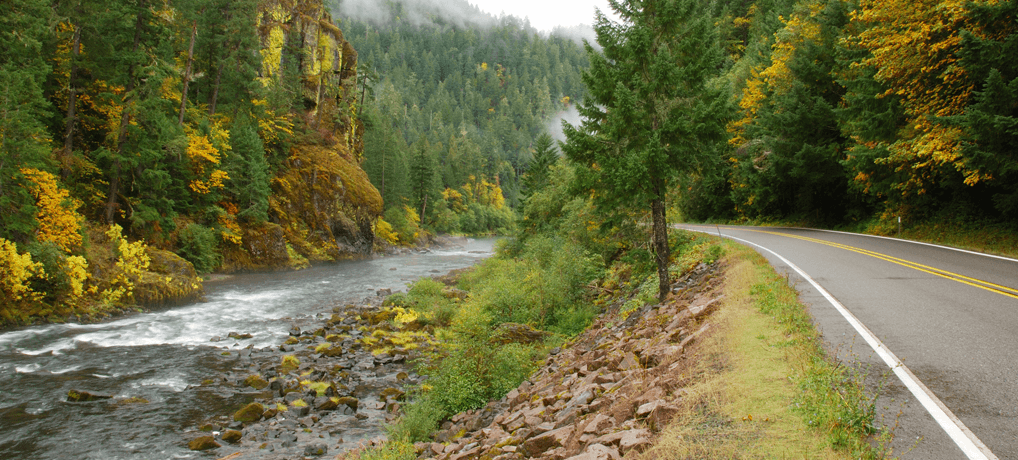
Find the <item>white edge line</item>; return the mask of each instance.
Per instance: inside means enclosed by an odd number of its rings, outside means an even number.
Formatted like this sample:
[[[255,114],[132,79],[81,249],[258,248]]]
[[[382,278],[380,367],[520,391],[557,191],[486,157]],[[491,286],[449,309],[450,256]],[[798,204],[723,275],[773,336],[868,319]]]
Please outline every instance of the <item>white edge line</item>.
[[[774,255],[805,279],[831,303],[893,371],[900,380],[912,393],[934,419],[969,459],[999,460],[994,454],[936,396],[851,312],[813,279],[797,266],[784,257],[765,247],[743,239],[728,235],[722,236],[757,247]],[[701,233],[714,234],[707,231],[693,230]]]

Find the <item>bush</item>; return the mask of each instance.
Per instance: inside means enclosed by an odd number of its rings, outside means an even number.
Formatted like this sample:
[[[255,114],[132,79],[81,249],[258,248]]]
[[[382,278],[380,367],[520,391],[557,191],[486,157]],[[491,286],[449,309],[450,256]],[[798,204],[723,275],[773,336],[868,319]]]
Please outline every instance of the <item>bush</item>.
[[[222,260],[216,233],[213,229],[197,224],[190,224],[178,233],[179,247],[176,253],[192,264],[198,273],[209,273],[218,268]]]
[[[71,292],[71,279],[66,269],[67,263],[67,257],[61,248],[52,242],[36,242],[28,245],[27,252],[32,255],[32,260],[42,264],[42,271],[30,280],[31,290],[42,295],[41,301],[48,303],[54,303],[59,299],[68,296]]]
[[[404,406],[403,414],[395,424],[386,426],[386,433],[389,439],[395,439],[416,442],[426,441],[430,440],[430,434],[438,429],[440,421],[447,415],[433,398],[428,395],[421,395],[413,400],[409,405]]]

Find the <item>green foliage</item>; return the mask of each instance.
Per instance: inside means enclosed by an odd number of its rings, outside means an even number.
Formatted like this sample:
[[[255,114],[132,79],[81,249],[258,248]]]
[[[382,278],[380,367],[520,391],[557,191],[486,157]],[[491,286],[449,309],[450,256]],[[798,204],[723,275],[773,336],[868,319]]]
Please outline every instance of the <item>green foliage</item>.
[[[389,440],[403,440],[411,443],[429,441],[431,433],[437,430],[441,421],[447,414],[429,393],[419,396],[403,407],[403,413],[396,423],[386,426],[386,434]]]
[[[230,139],[231,154],[228,158],[226,169],[230,176],[231,185],[230,190],[236,198],[236,203],[240,209],[237,215],[238,219],[257,223],[267,221],[268,199],[271,192],[268,181],[269,173],[263,141],[258,135],[256,127],[250,119],[244,118],[236,122],[232,131]]]
[[[513,257],[502,255],[486,260],[471,273],[464,275],[462,282],[473,294],[474,302],[480,305],[490,314],[492,326],[507,322],[530,324],[564,334],[573,335],[583,330],[596,312],[586,301],[588,296],[587,286],[600,275],[602,268],[599,259],[589,254],[580,246],[572,244],[561,238],[542,235],[528,239],[521,250]]]
[[[694,172],[702,159],[710,156],[725,139],[725,126],[731,114],[727,89],[716,77],[723,58],[713,13],[708,4],[693,0],[670,0],[649,4],[627,1],[611,4],[623,23],[614,23],[600,12],[595,29],[603,54],[586,45],[592,68],[583,74],[590,96],[581,104],[580,113],[585,118],[581,127],[565,126],[568,142],[562,147],[567,157],[579,165],[578,176],[583,188],[592,190],[598,212],[609,217],[612,223],[629,220],[650,211],[653,224],[653,241],[660,281],[659,296],[662,300],[668,291],[667,266],[669,257],[667,241],[666,200],[669,189],[680,175]]]
[[[177,254],[192,264],[198,273],[210,273],[220,266],[222,258],[219,247],[219,238],[214,230],[199,224],[189,224],[178,233],[179,247]]]
[[[411,188],[417,177],[411,170],[417,149],[408,147],[426,140],[431,145],[437,190],[456,189],[471,181],[470,176],[483,177],[499,185],[509,207],[519,205],[523,187],[519,180],[541,135],[546,129],[550,117],[582,98],[585,91],[578,72],[588,66],[582,48],[571,40],[555,35],[543,36],[514,17],[487,18],[483,27],[459,24],[431,11],[420,14],[430,19],[423,24],[399,19],[402,9],[417,5],[380,4],[379,12],[392,21],[367,21],[352,17],[342,18],[347,37],[357,49],[360,62],[368,62],[381,78],[361,87],[365,95],[366,141],[374,141],[365,148],[365,167],[389,206],[410,203],[420,212],[420,195]],[[421,220],[443,231],[474,233],[484,226],[481,216],[464,217],[462,229],[451,215],[465,215],[465,209],[451,209],[429,204]]]
[[[786,285],[780,277],[774,275],[769,279],[754,286],[751,292],[760,311],[781,323],[789,341],[803,344],[809,351],[810,358],[793,379],[800,389],[799,395],[794,404],[795,410],[802,414],[810,427],[828,436],[833,446],[856,454],[869,451],[868,438],[877,431],[874,425],[875,413],[875,399],[868,396],[863,390],[864,373],[839,365],[825,357],[819,335],[813,327],[809,313],[797,302],[795,291]]]
[[[71,280],[67,268],[67,254],[58,246],[51,242],[33,242],[27,246],[27,253],[31,255],[32,260],[42,264],[42,273],[32,278],[30,282],[31,290],[44,296],[41,300],[47,303],[54,304],[59,300],[66,297],[71,291]]]
[[[404,245],[412,245],[416,243],[421,231],[420,226],[420,221],[417,212],[407,206],[397,206],[386,209],[384,215],[384,220],[390,224],[393,232],[397,235],[399,242]]]

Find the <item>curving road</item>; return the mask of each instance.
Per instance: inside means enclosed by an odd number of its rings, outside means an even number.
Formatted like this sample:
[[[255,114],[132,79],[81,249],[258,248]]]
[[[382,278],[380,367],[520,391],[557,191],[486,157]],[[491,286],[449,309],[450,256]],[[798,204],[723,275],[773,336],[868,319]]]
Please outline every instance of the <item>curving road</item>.
[[[882,425],[894,428],[893,455],[908,459],[1018,459],[1018,260],[894,239],[808,229],[681,225],[684,229],[722,235],[756,248],[781,273],[787,273],[831,349],[843,361],[871,369],[867,384],[874,387],[884,384],[876,405]]]

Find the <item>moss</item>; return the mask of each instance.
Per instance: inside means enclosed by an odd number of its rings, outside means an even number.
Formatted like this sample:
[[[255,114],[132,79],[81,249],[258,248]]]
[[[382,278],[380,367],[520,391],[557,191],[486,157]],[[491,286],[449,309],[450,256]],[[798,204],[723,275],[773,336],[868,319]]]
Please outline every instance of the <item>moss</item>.
[[[300,364],[300,360],[292,355],[284,355],[281,359],[281,363],[278,368],[278,372],[281,374],[286,374],[291,372],[299,368]]]
[[[262,416],[265,410],[263,406],[259,403],[251,403],[238,411],[233,415],[233,420],[244,423],[248,423],[258,421]]]
[[[251,375],[244,380],[244,385],[259,390],[266,388],[270,384],[259,375]]]
[[[196,451],[202,451],[221,447],[221,445],[216,442],[214,436],[204,436],[196,438],[188,443],[188,449]]]

